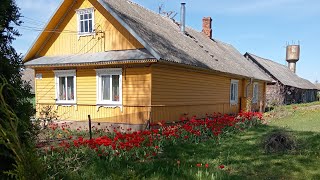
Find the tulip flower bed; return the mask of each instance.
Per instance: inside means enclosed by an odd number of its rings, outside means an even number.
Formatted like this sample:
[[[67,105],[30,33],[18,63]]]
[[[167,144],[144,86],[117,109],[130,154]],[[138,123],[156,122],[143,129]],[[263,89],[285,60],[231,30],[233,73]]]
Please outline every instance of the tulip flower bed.
[[[58,131],[61,133],[66,132],[69,136],[68,140],[64,140],[57,144],[53,144],[47,147],[41,152],[44,162],[49,165],[48,168],[49,174],[53,175],[58,173],[67,169],[74,172],[80,169],[83,164],[89,159],[93,159],[105,161],[115,164],[120,161],[133,162],[150,161],[165,153],[164,149],[172,145],[187,144],[195,144],[212,139],[218,141],[222,136],[241,131],[261,123],[262,117],[262,113],[245,112],[247,113],[240,113],[234,116],[218,114],[214,114],[203,119],[198,119],[194,116],[189,120],[181,119],[180,122],[168,124],[162,122],[155,124],[151,124],[150,130],[146,130],[133,132],[130,128],[125,130],[118,128],[114,128],[112,133],[105,130],[96,130],[100,136],[92,139],[88,139],[81,136],[75,137],[80,134],[79,130],[74,133],[70,130],[66,130],[64,126],[62,132],[60,127],[55,127],[53,131]],[[207,167],[210,165],[204,165]]]

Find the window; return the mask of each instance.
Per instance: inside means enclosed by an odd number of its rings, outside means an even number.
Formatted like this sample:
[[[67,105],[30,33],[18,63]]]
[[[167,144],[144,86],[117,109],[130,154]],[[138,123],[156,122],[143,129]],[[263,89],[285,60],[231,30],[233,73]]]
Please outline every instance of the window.
[[[238,82],[240,81],[236,80],[231,80],[230,95],[230,104],[237,104],[238,102]]]
[[[89,8],[87,9],[81,9],[77,10],[78,18],[78,33],[80,36],[85,35],[90,35],[94,34],[94,10],[93,8]]]
[[[258,83],[254,83],[253,86],[253,96],[252,101],[253,103],[257,103],[258,101],[259,92],[258,87]]]
[[[55,80],[56,86],[55,84],[56,92],[56,103],[59,104],[76,104],[76,71],[74,70],[57,70],[59,71],[54,71],[55,73]]]
[[[97,75],[97,104],[99,105],[118,106],[122,104],[122,69],[120,68],[110,68],[108,69],[96,69]]]

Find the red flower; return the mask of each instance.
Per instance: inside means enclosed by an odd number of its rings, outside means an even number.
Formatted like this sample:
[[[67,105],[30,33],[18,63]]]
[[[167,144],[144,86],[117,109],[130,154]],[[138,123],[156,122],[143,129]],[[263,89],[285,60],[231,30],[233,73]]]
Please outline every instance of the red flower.
[[[155,146],[155,149],[159,149],[159,146]]]
[[[222,169],[225,167],[224,165],[220,165],[219,168]]]
[[[209,164],[205,164],[205,167],[208,168],[209,166]]]
[[[201,167],[203,165],[199,163],[195,165],[198,167]]]

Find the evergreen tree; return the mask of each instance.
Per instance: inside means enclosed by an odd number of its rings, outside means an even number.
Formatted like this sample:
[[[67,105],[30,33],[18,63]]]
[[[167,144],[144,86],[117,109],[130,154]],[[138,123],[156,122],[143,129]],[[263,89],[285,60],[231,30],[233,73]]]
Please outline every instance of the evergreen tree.
[[[16,52],[12,45],[13,40],[20,35],[15,26],[19,26],[22,22],[19,20],[21,15],[17,6],[14,0],[1,0],[0,7],[0,78],[0,85],[7,83],[14,89],[14,96],[11,90],[4,88],[2,93],[5,102],[14,112],[19,120],[18,123],[18,133],[17,135],[21,143],[22,147],[28,148],[32,148],[34,138],[30,118],[35,112],[30,101],[31,96],[30,89],[32,87],[21,79],[21,71],[23,67],[21,55]],[[4,176],[3,172],[7,170],[13,170],[16,162],[14,160],[14,156],[11,150],[7,148],[2,144],[0,144],[0,177]],[[5,128],[5,124],[9,121],[3,113],[3,111],[0,111],[0,125]]]

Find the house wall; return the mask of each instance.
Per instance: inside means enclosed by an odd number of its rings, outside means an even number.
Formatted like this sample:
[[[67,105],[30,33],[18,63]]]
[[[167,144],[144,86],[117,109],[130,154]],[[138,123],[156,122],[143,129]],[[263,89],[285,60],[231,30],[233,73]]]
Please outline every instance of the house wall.
[[[76,75],[77,99],[77,106],[57,106],[55,103],[55,87],[54,72],[48,69],[36,70],[36,74],[42,73],[42,79],[36,79],[36,90],[37,116],[40,117],[39,113],[44,106],[53,106],[55,110],[56,110],[60,120],[86,121],[88,119],[88,115],[91,115],[92,120],[95,122],[129,123],[130,124],[144,124],[149,119],[151,100],[151,67],[133,67],[123,69],[123,109],[117,108],[107,108],[103,107],[99,108],[96,105],[96,73],[94,69],[77,69]]]
[[[266,83],[261,81],[255,81],[249,86],[248,93],[248,98],[249,96],[252,100],[253,94],[253,83],[258,83],[258,101],[256,103],[252,103],[251,107],[251,111],[264,111],[264,109],[266,105]],[[246,83],[248,82],[247,80]]]
[[[186,114],[186,116],[190,117],[194,115],[198,117],[203,117],[206,113],[211,114],[215,112],[226,113],[236,113],[240,111],[241,97],[245,97],[245,91],[248,81],[240,78],[233,78],[207,72],[180,67],[165,65],[152,65],[152,93],[151,97],[152,105],[152,121],[155,122],[163,120],[175,121]],[[239,80],[239,88],[238,95],[239,99],[237,105],[230,105],[230,89],[231,79]],[[263,82],[259,82],[259,100],[263,100],[264,104],[265,90],[265,85]],[[252,96],[253,85],[248,88],[248,95]],[[259,110],[259,105],[251,107],[256,110]]]
[[[117,21],[106,11],[103,8],[97,1],[90,0],[80,1],[75,2],[75,4],[56,31],[51,37],[45,45],[36,56],[52,56],[70,54],[75,54],[90,53],[107,51],[114,50],[119,50],[132,49],[143,48],[143,46]],[[96,36],[88,36],[78,37],[77,30],[78,32],[78,24],[76,10],[86,8],[90,8],[95,6],[95,28],[97,33]]]

